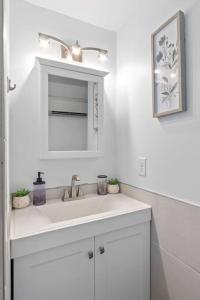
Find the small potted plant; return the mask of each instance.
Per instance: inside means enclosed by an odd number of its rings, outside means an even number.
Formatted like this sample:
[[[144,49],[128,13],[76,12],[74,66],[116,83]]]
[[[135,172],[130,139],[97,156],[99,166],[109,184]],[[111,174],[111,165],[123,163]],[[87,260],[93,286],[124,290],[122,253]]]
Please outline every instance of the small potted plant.
[[[19,191],[18,189],[14,195],[13,194],[13,199],[12,204],[13,208],[18,208],[18,209],[27,207],[30,203],[30,199],[29,195],[30,191],[26,189],[19,189]]]
[[[119,180],[116,178],[110,178],[108,181],[108,193],[112,194],[116,194],[119,193]]]

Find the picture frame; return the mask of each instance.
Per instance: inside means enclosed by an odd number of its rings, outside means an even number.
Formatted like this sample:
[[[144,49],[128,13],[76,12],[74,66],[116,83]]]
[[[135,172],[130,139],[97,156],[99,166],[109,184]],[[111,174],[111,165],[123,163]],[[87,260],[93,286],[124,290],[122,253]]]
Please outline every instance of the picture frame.
[[[153,100],[153,117],[157,118],[185,111],[186,109],[186,76],[185,45],[185,31],[184,12],[179,11],[153,33],[151,38],[152,48],[152,66]]]

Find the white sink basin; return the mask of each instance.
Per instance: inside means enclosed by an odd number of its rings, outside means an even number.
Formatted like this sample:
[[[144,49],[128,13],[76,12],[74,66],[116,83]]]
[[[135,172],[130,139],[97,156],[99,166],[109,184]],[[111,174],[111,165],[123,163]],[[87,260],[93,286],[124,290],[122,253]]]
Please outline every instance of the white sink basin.
[[[11,258],[19,257],[47,249],[67,244],[78,240],[103,234],[126,227],[134,226],[134,225],[150,221],[151,217],[151,210],[150,206],[122,194],[112,195],[100,196],[89,194],[86,199],[63,202],[59,199],[49,200],[46,205],[38,207],[32,205],[24,209],[13,210],[11,220]]]
[[[86,198],[86,199],[71,201],[64,202],[60,201],[57,203],[53,203],[43,206],[37,208],[41,213],[45,215],[54,223],[81,218],[89,216],[113,212],[114,213],[128,211],[132,208],[136,209],[136,203],[127,198],[126,200],[120,200],[120,199],[107,196],[97,196],[99,197]],[[139,205],[141,203],[138,203],[138,207]]]

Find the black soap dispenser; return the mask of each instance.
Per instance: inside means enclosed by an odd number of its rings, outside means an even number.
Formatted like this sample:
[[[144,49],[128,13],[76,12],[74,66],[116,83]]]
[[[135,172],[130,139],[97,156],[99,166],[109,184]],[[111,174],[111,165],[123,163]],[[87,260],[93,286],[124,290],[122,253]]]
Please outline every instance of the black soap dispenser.
[[[45,181],[41,178],[41,174],[45,174],[42,172],[38,172],[38,177],[34,183],[33,181],[33,188],[34,186],[33,193],[33,205],[39,206],[40,205],[44,205],[46,202],[46,198]]]

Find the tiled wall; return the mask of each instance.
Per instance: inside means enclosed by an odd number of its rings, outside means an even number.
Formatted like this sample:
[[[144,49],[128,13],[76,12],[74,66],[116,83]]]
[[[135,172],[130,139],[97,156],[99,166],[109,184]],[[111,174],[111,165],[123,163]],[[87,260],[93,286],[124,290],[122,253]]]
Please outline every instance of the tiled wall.
[[[164,196],[149,192],[123,184],[121,184],[121,190],[123,193],[149,204],[152,206],[151,246],[151,300],[200,300],[200,207],[175,200]]]

